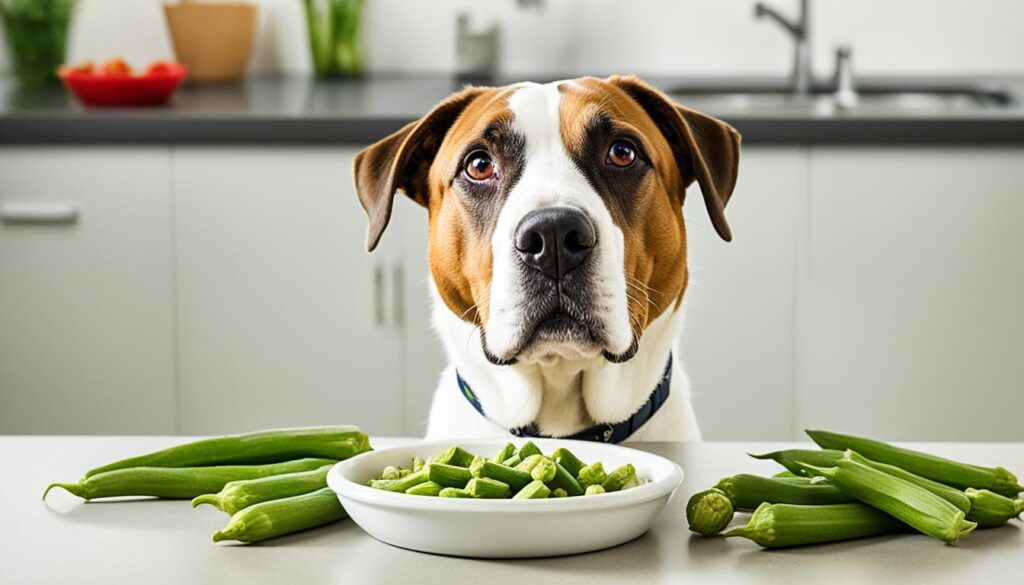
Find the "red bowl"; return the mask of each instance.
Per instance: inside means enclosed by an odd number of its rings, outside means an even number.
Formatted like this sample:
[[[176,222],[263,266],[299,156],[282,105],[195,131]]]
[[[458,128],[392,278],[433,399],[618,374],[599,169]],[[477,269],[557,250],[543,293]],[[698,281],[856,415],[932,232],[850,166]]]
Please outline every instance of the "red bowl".
[[[68,89],[84,104],[102,106],[137,106],[162,104],[168,101],[187,74],[187,68],[179,64],[169,64],[164,70],[140,75],[107,75],[83,71],[66,71],[59,74]]]

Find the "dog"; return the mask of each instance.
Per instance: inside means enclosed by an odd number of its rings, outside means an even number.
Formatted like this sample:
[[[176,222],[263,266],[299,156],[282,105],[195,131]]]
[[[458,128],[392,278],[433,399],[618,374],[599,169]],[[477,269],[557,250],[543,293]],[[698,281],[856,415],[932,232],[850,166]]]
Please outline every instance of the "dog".
[[[395,192],[401,191],[428,211],[428,253],[434,302],[433,323],[449,357],[432,402],[426,438],[509,437],[555,437],[605,441],[693,441],[701,438],[678,350],[672,351],[681,326],[681,303],[688,283],[687,248],[683,208],[685,190],[696,181],[717,234],[728,242],[732,236],[724,211],[737,181],[741,137],[729,124],[674,103],[658,90],[631,75],[603,79],[589,77],[543,84],[525,83],[496,88],[470,86],[446,99],[423,117],[358,153],[353,164],[356,191],[368,218],[367,247],[372,252],[389,222]]]

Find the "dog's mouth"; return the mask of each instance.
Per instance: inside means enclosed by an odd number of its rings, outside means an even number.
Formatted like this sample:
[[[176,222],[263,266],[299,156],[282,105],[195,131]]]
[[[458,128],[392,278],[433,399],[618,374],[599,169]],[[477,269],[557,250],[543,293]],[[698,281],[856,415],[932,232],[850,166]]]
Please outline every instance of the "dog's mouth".
[[[484,356],[494,365],[510,365],[519,362],[548,362],[560,358],[589,358],[603,355],[609,362],[620,363],[630,360],[638,350],[635,338],[627,351],[620,353],[612,353],[607,350],[603,323],[591,317],[591,312],[580,308],[570,299],[560,299],[560,302],[533,319],[532,323],[524,325],[525,334],[521,336],[522,341],[517,349],[506,356],[498,356],[489,351],[483,329],[481,334]]]

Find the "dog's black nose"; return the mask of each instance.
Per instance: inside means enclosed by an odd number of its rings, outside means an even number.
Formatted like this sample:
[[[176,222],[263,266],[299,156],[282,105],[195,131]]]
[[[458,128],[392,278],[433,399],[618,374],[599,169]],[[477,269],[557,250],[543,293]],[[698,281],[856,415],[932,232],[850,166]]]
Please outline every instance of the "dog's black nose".
[[[559,280],[565,275],[581,265],[591,252],[596,243],[596,234],[592,223],[581,211],[567,207],[553,207],[533,211],[526,215],[519,224],[515,234],[515,246],[520,256],[525,263],[547,275]]]

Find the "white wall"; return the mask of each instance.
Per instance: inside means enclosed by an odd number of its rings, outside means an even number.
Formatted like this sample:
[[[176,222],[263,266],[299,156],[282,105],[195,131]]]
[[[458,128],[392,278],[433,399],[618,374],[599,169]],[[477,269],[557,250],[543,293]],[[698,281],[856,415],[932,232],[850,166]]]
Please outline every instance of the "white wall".
[[[454,67],[453,46],[455,15],[469,5],[479,21],[496,20],[502,24],[503,70],[515,74],[557,75],[581,73],[634,72],[644,74],[782,74],[788,67],[792,44],[774,24],[753,21],[753,0],[547,0],[541,9],[519,9],[512,0],[368,0],[364,28],[368,69],[380,72],[450,72]],[[855,67],[863,74],[915,74],[1024,73],[1024,35],[1018,34],[1024,15],[1024,1],[1006,0],[820,0],[812,3],[816,68],[821,75],[830,72],[833,46],[844,41],[855,45]],[[118,54],[137,64],[172,56],[159,0],[82,0],[70,43],[70,60],[102,60]],[[301,73],[310,71],[300,0],[256,0],[263,7],[253,71]],[[796,0],[768,0],[781,8],[795,9]],[[0,50],[0,70],[9,69],[4,50]]]

